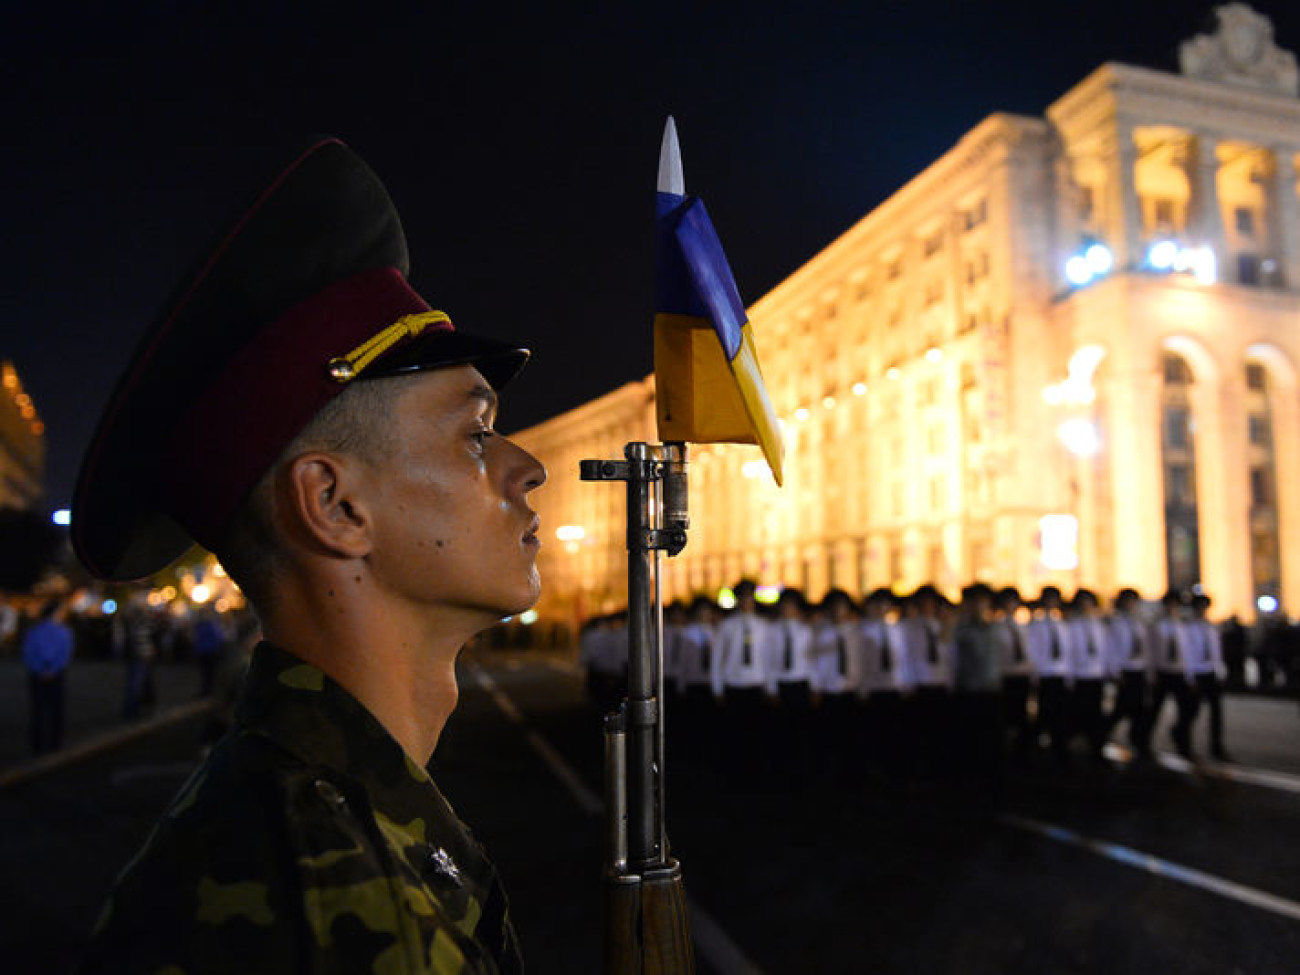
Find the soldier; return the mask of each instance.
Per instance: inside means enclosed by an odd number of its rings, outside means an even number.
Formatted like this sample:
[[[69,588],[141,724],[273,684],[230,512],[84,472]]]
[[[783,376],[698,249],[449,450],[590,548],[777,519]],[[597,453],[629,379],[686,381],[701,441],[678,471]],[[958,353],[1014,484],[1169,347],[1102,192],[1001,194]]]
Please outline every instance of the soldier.
[[[1032,740],[1029,710],[1029,702],[1035,671],[1029,650],[1030,640],[1025,628],[1016,615],[1022,610],[1021,596],[1017,588],[1008,586],[998,591],[994,604],[992,638],[999,650],[1002,678],[1003,725],[1012,735],[1012,746],[1015,757],[1023,762],[1029,759]]]
[[[903,698],[914,690],[914,681],[906,644],[891,616],[897,613],[897,599],[889,589],[876,589],[864,601],[861,628],[863,645],[858,690],[864,701],[863,727],[864,733],[864,755],[867,761],[892,776],[898,775],[905,766],[908,756],[902,731]]]
[[[1097,597],[1090,589],[1078,589],[1072,601],[1072,614],[1068,624],[1071,634],[1072,722],[1073,732],[1085,737],[1094,760],[1100,760],[1106,737],[1106,728],[1103,710],[1103,698],[1109,663],[1113,653],[1109,645],[1109,635]]]
[[[1001,781],[1002,716],[1000,695],[1002,683],[1000,649],[994,638],[993,591],[984,583],[975,583],[963,589],[960,615],[954,633],[954,687],[953,708],[956,733],[953,740],[954,752],[959,758],[959,772],[966,783],[996,791]]]
[[[932,585],[922,585],[903,601],[903,614],[899,626],[905,645],[915,689],[908,724],[911,730],[911,750],[921,771],[932,774],[941,770],[951,738],[952,717],[950,707],[952,676],[952,644],[941,617],[946,601]]]
[[[842,589],[832,589],[822,598],[819,624],[814,631],[815,675],[814,685],[820,699],[818,723],[822,734],[822,757],[832,774],[855,774],[862,770],[856,709],[862,664],[863,643],[860,625],[852,598]]]
[[[1158,723],[1165,700],[1172,694],[1176,703],[1176,716],[1171,736],[1178,753],[1184,757],[1191,758],[1191,731],[1198,708],[1194,679],[1189,666],[1191,658],[1188,630],[1182,617],[1186,604],[1184,594],[1177,590],[1169,590],[1161,600],[1162,614],[1153,628],[1153,650],[1156,656],[1156,675],[1151,705],[1150,726],[1153,732]]]
[[[707,708],[711,694],[712,657],[715,630],[719,612],[716,604],[706,596],[700,595],[691,602],[688,623],[683,627],[676,662],[675,678],[679,692],[687,703],[687,712],[701,712]]]
[[[814,675],[813,633],[807,620],[808,604],[802,592],[793,588],[782,589],[777,608],[779,618],[773,623],[774,637],[769,647],[772,657],[768,664],[768,695],[780,702],[773,742],[774,752],[784,764],[793,771],[795,778],[801,778],[812,758],[812,718]]]
[[[675,713],[680,711],[681,700],[676,679],[686,626],[689,621],[689,616],[686,605],[680,600],[675,600],[663,610],[663,685],[666,705]]]
[[[1040,739],[1045,732],[1049,736],[1053,755],[1058,763],[1065,766],[1069,761],[1071,650],[1071,633],[1062,614],[1061,592],[1055,586],[1047,586],[1041,590],[1035,613],[1029,627],[1038,688],[1038,712],[1035,725],[1035,737]]]
[[[714,734],[709,722],[714,711],[711,687],[714,633],[719,611],[717,605],[705,595],[695,597],[690,606],[689,619],[681,631],[673,677],[682,706],[682,721],[677,728],[682,740],[694,742],[708,752],[712,750]]]
[[[527,351],[453,330],[406,282],[407,250],[397,214],[377,177],[343,144],[326,138],[305,149],[264,191],[181,288],[145,339],[117,389],[85,457],[74,504],[73,537],[79,556],[96,575],[124,581],[159,571],[197,540],[214,551],[256,608],[263,627],[232,728],[189,780],[115,887],[85,959],[85,972],[190,972],[410,970],[516,972],[523,969],[518,945],[496,870],[425,771],[457,698],[455,659],[467,640],[537,601],[538,522],[526,498],[546,477],[541,464],[493,430],[498,389],[522,367]]]
[[[1206,617],[1212,599],[1203,593],[1195,593],[1191,601],[1191,617],[1187,622],[1189,665],[1199,699],[1208,707],[1209,715],[1208,737],[1212,756],[1222,761],[1229,760],[1223,741],[1223,715],[1222,710],[1223,680],[1226,673],[1219,631]]]
[[[760,747],[755,747],[755,736],[761,733],[764,714],[764,699],[768,682],[767,666],[773,655],[770,648],[772,629],[770,622],[758,613],[755,583],[747,579],[737,583],[733,590],[736,600],[735,608],[717,625],[712,663],[712,682],[715,699],[725,704],[726,714],[722,743],[733,759],[731,769],[743,775],[757,770]]]
[[[1139,758],[1150,758],[1150,694],[1153,671],[1150,630],[1138,614],[1140,596],[1134,589],[1124,588],[1116,595],[1108,625],[1111,651],[1110,671],[1117,684],[1115,703],[1108,720],[1108,734],[1112,734],[1121,721],[1128,720],[1128,740]]]
[[[579,659],[585,669],[589,699],[602,714],[614,710],[626,694],[628,649],[624,611],[594,618],[585,626],[581,635]]]

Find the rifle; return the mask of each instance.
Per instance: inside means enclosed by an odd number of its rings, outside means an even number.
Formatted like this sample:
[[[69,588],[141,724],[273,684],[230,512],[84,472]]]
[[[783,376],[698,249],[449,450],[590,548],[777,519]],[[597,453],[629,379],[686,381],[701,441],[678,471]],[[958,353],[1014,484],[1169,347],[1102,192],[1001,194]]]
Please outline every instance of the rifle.
[[[607,888],[605,971],[608,975],[690,975],[694,970],[694,957],[681,866],[671,855],[666,833],[665,745],[662,605],[659,566],[660,552],[675,556],[686,546],[688,525],[687,446],[680,442],[659,444],[627,443],[623,460],[582,460],[580,467],[582,481],[625,481],[627,488],[628,612],[628,694],[618,709],[605,717]]]

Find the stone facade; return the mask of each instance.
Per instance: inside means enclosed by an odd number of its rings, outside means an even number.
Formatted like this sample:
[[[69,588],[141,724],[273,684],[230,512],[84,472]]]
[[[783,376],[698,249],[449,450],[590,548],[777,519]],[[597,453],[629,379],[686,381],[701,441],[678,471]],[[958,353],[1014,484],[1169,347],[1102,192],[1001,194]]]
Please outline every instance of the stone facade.
[[[0,506],[24,509],[33,507],[43,496],[45,451],[44,426],[12,363],[0,362]]]
[[[1295,95],[1294,58],[1273,46],[1271,29],[1220,10],[1220,32],[1184,58],[1183,75],[1106,63],[1036,118],[996,114],[749,309],[768,387],[786,433],[787,484],[778,490],[751,446],[708,445],[691,448],[692,534],[685,553],[664,563],[664,598],[715,590],[745,575],[821,595],[828,587],[909,589],[928,581],[951,593],[973,580],[1016,585],[1031,595],[1047,584],[1112,593],[1127,584],[1154,598],[1170,585],[1201,585],[1214,599],[1215,614],[1253,617],[1261,596],[1300,608],[1300,260],[1300,100]],[[552,481],[536,496],[548,534],[562,524],[571,538],[543,547],[544,615],[572,619],[622,602],[625,569],[622,491],[577,480],[577,460],[620,456],[625,441],[654,439],[652,377],[521,433],[517,438],[549,464]]]

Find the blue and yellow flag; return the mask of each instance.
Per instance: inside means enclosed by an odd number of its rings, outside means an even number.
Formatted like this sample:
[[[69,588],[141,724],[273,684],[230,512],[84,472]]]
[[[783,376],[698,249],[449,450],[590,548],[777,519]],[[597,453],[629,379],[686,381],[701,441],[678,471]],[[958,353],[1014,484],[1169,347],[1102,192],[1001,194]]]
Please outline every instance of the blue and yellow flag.
[[[658,434],[662,441],[758,443],[777,483],[782,483],[783,444],[776,417],[765,388],[748,320],[720,241],[701,199],[685,195],[674,123],[671,117],[666,125],[660,167],[656,230],[656,310],[654,344]]]

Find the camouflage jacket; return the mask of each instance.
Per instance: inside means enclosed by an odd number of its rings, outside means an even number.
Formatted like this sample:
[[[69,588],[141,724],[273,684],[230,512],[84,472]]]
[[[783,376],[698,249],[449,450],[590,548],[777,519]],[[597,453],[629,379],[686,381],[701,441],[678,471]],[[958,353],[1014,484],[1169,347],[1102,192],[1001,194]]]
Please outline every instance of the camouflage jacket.
[[[495,869],[428,776],[360,703],[317,669],[265,643],[257,648],[232,729],[176,796],[142,850],[124,871],[106,904],[83,965],[83,972],[198,973],[203,972],[350,973],[509,973],[523,971],[518,945]]]

